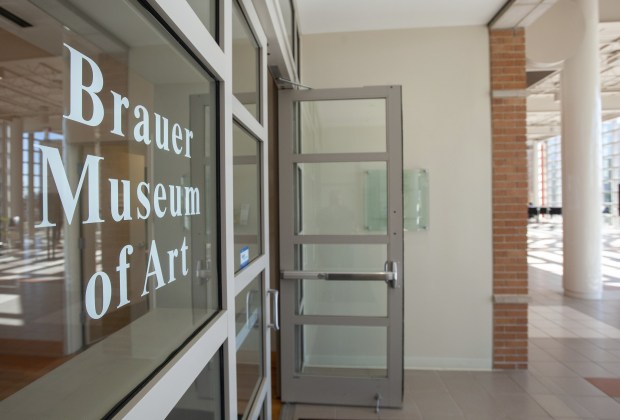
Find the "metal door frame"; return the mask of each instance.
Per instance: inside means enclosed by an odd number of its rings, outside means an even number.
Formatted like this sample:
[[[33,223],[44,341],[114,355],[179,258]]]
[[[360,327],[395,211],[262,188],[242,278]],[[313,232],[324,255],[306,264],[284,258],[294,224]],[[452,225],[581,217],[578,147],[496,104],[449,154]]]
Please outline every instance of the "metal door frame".
[[[280,191],[280,273],[295,270],[294,245],[319,243],[326,244],[387,244],[387,259],[398,263],[396,273],[400,285],[394,288],[388,286],[388,317],[346,317],[295,315],[295,281],[281,279],[281,342],[280,346],[282,402],[347,405],[401,407],[403,394],[403,323],[404,275],[403,254],[402,119],[401,86],[380,86],[374,87],[310,90],[283,90],[279,92],[279,169]],[[387,166],[388,215],[386,235],[294,235],[295,197],[293,169],[295,163],[342,162],[352,162],[383,161]],[[350,153],[294,154],[294,102],[301,101],[367,99],[381,99],[386,100],[386,151],[378,153]],[[387,326],[387,378],[361,378],[306,376],[295,374],[295,326],[310,322],[315,325]]]

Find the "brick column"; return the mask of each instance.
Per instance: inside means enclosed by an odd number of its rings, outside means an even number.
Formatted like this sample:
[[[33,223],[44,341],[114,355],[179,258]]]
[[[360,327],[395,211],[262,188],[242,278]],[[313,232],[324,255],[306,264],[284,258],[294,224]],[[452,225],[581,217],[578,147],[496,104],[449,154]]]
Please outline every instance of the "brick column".
[[[527,254],[527,216],[528,182],[526,147],[526,100],[525,37],[523,28],[515,29],[490,30],[491,77],[492,97],[492,155],[493,173],[492,177],[493,229],[493,292],[494,298],[493,329],[493,367],[497,369],[526,369],[528,361],[528,277]]]

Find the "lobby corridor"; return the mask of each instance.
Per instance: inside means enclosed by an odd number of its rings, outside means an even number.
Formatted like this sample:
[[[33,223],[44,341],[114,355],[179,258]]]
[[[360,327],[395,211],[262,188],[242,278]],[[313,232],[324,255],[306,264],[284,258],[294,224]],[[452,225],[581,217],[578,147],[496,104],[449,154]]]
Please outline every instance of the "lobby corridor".
[[[529,270],[531,302],[529,310],[529,369],[522,371],[439,371],[407,370],[405,377],[405,400],[402,410],[383,409],[376,413],[374,409],[362,408],[323,407],[300,405],[293,407],[283,406],[282,419],[329,419],[358,420],[370,419],[415,420],[535,420],[620,419],[620,231],[607,229],[605,233],[604,266],[604,293],[602,301],[585,301],[564,297],[562,293],[562,227],[558,220],[529,225]]]

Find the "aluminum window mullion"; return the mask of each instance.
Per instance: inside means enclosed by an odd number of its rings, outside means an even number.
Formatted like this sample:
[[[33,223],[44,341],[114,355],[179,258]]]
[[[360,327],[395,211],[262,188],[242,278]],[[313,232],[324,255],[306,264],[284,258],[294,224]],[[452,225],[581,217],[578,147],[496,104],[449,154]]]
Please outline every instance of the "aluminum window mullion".
[[[232,100],[233,118],[257,140],[261,143],[265,143],[268,135],[267,131],[267,127],[260,124],[241,102],[237,97],[233,95]]]
[[[224,310],[187,345],[127,404],[114,417],[120,419],[134,419],[139,420],[147,418],[160,418],[162,413],[169,413],[203,369],[225,342],[227,337],[228,315]]]
[[[259,416],[264,403],[268,401],[271,406],[271,401],[265,397],[270,394],[271,381],[266,377],[271,374],[266,371],[266,376],[264,376],[262,380],[253,402],[247,416],[248,419],[255,419]],[[269,412],[271,412],[271,408],[269,406]]]
[[[235,304],[236,293],[234,280],[235,276],[234,230],[234,197],[232,189],[234,164],[233,159],[233,101],[234,97],[232,87],[232,1],[220,1],[220,39],[225,59],[226,71],[222,86],[220,123],[221,129],[220,141],[222,168],[220,203],[222,215],[222,241],[221,245],[223,271],[222,276],[223,299],[229,315],[228,322],[228,339],[226,343],[223,358],[225,414],[227,418],[237,418],[237,396],[236,341]]]
[[[238,2],[259,47],[259,81],[258,85],[259,95],[259,122],[232,92],[230,98],[232,114],[228,124],[233,124],[233,120],[249,133],[259,144],[260,172],[259,176],[261,181],[260,198],[261,218],[260,222],[261,244],[261,255],[233,277],[231,286],[235,291],[235,295],[239,293],[257,276],[263,273],[262,286],[263,312],[262,320],[264,333],[263,338],[263,370],[260,388],[248,414],[248,418],[255,418],[265,402],[270,412],[271,408],[271,382],[270,378],[271,364],[270,334],[267,325],[270,315],[270,310],[266,296],[269,280],[269,236],[268,189],[268,150],[267,146],[268,132],[267,49],[267,40],[251,0],[239,0]],[[235,384],[235,400],[230,402],[236,405],[236,374],[228,379]],[[228,242],[228,246],[232,248],[235,240]],[[231,201],[233,196],[232,190],[230,195]],[[228,185],[234,187],[232,181]],[[233,319],[232,324],[235,329]],[[232,145],[232,136],[230,141]]]
[[[252,281],[257,276],[266,270],[268,262],[268,255],[264,254],[253,261],[246,267],[235,275],[234,285],[235,295],[237,295],[247,287]]]

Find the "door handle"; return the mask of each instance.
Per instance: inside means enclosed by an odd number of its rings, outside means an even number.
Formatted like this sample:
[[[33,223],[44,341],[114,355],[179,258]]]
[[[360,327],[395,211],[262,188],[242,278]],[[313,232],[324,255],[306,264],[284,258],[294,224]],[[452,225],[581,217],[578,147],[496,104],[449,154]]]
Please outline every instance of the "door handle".
[[[384,281],[393,288],[398,288],[398,270],[397,263],[393,261],[387,261],[384,266],[384,271],[374,272],[329,272],[307,271],[296,271],[294,270],[281,272],[281,279],[286,280],[317,280],[340,281]]]
[[[272,328],[276,331],[280,330],[279,311],[279,291],[276,289],[269,289],[266,294],[272,298],[272,311],[271,311],[273,322],[268,324],[268,328]]]
[[[394,261],[389,261],[389,260],[385,262],[384,266],[384,270],[393,274],[392,278],[390,279],[386,279],[386,283],[387,283],[393,288],[398,288],[400,287],[398,281],[398,266],[396,262]]]
[[[391,281],[395,274],[391,272],[325,272],[303,271],[283,271],[281,275],[281,279],[288,280],[302,279],[305,280],[323,280],[356,281]]]
[[[317,280],[340,281],[384,281],[394,287],[397,281],[397,273],[392,271],[374,272],[324,272],[302,271],[283,271],[281,274],[281,279],[286,280],[297,280],[301,279],[306,280]]]

